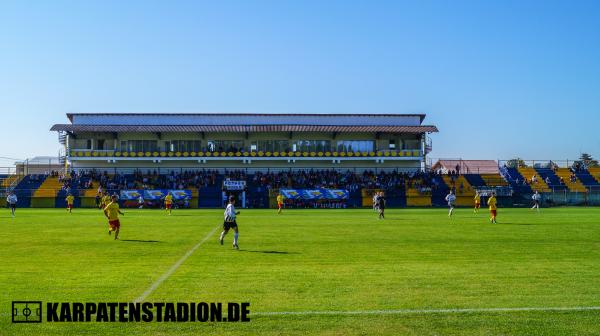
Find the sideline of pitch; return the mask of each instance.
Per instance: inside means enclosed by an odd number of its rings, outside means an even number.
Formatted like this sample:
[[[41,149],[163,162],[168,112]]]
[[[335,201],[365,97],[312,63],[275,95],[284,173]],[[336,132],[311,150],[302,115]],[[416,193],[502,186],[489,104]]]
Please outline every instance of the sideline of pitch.
[[[186,259],[190,256],[204,243],[215,233],[220,226],[217,226],[212,230],[200,241],[189,250],[175,263],[152,284],[143,294],[132,302],[142,302],[151,294],[168,278],[177,270]]]
[[[589,307],[529,307],[495,308],[467,308],[433,309],[401,309],[379,310],[345,311],[305,311],[273,312],[255,312],[251,313],[251,317],[262,316],[306,316],[329,315],[333,316],[356,315],[383,315],[436,314],[471,313],[504,312],[519,312],[542,311],[596,311],[600,310],[600,306],[591,306]]]
[[[491,308],[466,308],[432,309],[403,309],[348,311],[317,311],[261,312],[255,312],[250,314],[251,317],[275,317],[298,316],[345,316],[368,315],[412,315],[443,314],[478,313],[501,313],[524,312],[543,312],[578,311],[600,311],[600,306],[590,306],[588,307],[525,307]],[[0,313],[0,316],[9,316],[12,314],[6,313]]]

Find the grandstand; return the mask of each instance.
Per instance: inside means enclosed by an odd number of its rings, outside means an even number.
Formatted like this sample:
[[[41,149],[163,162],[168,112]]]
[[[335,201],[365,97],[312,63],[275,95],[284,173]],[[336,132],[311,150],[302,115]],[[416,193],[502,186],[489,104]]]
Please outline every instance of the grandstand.
[[[197,196],[191,202],[191,207],[210,207],[221,206],[224,194],[223,181],[229,179],[244,183],[245,187],[239,192],[248,206],[267,206],[272,203],[273,187],[283,177],[291,182],[277,187],[326,188],[350,187],[350,183],[340,180],[330,172],[343,173],[344,177],[366,175],[361,177],[360,187],[355,182],[345,205],[367,205],[358,189],[379,188],[385,183],[391,197],[389,203],[399,206],[407,205],[404,186],[396,188],[398,175],[388,174],[412,173],[425,170],[426,155],[431,151],[431,142],[426,134],[438,131],[434,125],[423,125],[423,114],[192,114],[67,114],[70,124],[56,124],[50,129],[58,132],[60,141],[65,147],[65,155],[60,162],[70,162],[70,168],[78,177],[85,176],[91,180],[84,191],[78,193],[78,197],[93,198],[98,185],[111,191],[126,189],[144,189],[158,186],[146,186],[133,175],[154,175],[177,178],[187,175],[203,180],[208,173],[211,183],[179,183],[159,186],[174,189],[179,185]],[[54,194],[58,199],[60,186],[52,178],[40,187],[51,191],[39,191],[33,194],[34,198],[50,197]],[[243,171],[243,178],[226,176],[237,171]],[[95,179],[96,174],[104,176],[108,183]],[[296,183],[298,178],[303,182],[308,179],[311,183]],[[394,179],[393,183],[387,180],[390,175]]]
[[[51,129],[58,132],[60,143],[66,148],[61,158],[42,157],[18,163],[18,174],[1,176],[2,189],[15,189],[21,207],[64,207],[67,194],[75,195],[75,207],[95,207],[98,192],[103,191],[131,198],[122,200],[125,205],[137,204],[132,195],[143,194],[147,206],[158,208],[160,196],[170,190],[183,195],[177,206],[193,208],[221,207],[227,195],[238,195],[243,207],[265,208],[274,206],[276,194],[285,190],[305,191],[316,198],[299,197],[285,202],[288,207],[371,207],[373,192],[384,191],[389,207],[411,207],[446,206],[445,197],[451,189],[456,193],[458,206],[472,206],[475,191],[482,193],[484,206],[488,192],[495,191],[502,205],[527,205],[534,190],[541,192],[548,204],[590,204],[600,200],[600,168],[560,167],[551,161],[534,162],[514,167],[490,160],[441,159],[430,165],[425,164],[432,145],[427,134],[438,131],[434,125],[423,125],[424,115],[416,114],[360,115],[338,114],[301,115],[279,114],[269,115],[243,114],[67,114],[70,124],[55,124]]]

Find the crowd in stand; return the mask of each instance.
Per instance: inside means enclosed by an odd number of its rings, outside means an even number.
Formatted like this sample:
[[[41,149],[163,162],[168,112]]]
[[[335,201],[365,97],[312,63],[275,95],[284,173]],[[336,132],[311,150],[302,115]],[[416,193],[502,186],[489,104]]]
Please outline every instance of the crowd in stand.
[[[225,179],[228,179],[242,181],[246,181],[247,177],[247,176],[244,170],[227,170],[223,175]]]
[[[462,180],[457,186],[457,182],[459,175],[459,170],[454,171],[453,169],[453,171],[449,171],[447,175],[448,175],[450,182],[450,189],[456,194],[462,194],[465,190],[465,186]],[[436,180],[434,184],[434,185],[438,185]],[[457,167],[458,169],[458,164]]]
[[[210,170],[204,171],[186,171],[178,172],[172,171],[167,174],[161,174],[156,170],[144,172],[137,170],[130,174],[117,173],[112,175],[107,172],[98,172],[94,170],[80,172],[77,176],[85,178],[89,183],[87,190],[93,186],[98,187],[98,191],[105,190],[132,189],[175,189],[198,188],[209,186],[215,186],[218,172]]]
[[[252,178],[251,184],[254,185],[277,189],[284,188],[319,188],[346,189],[350,191],[356,191],[363,188],[372,189],[380,189],[391,190],[403,188],[413,188],[425,192],[437,186],[438,182],[434,177],[438,174],[431,172],[427,173],[419,172],[406,173],[397,171],[389,172],[382,171],[378,172],[367,170],[361,173],[356,173],[350,170],[343,172],[332,170],[300,170],[298,171],[288,171],[263,173],[259,172],[254,174]]]
[[[62,185],[62,189],[69,193],[73,188],[82,189],[88,189],[97,188],[98,193],[108,190],[149,189],[184,189],[188,188],[221,187],[219,178],[243,181],[247,181],[247,191],[263,197],[268,194],[270,190],[277,190],[282,188],[309,189],[327,188],[332,189],[345,189],[351,192],[358,192],[362,189],[381,189],[392,195],[408,189],[414,189],[425,195],[438,189],[443,181],[439,172],[418,172],[378,171],[366,170],[361,172],[329,170],[311,170],[304,170],[269,172],[258,172],[248,175],[245,170],[229,170],[224,172],[215,170],[181,171],[172,171],[166,174],[161,174],[158,170],[146,171],[137,170],[129,174],[122,173],[110,174],[106,171],[88,170],[71,171],[68,175],[54,171],[49,174],[58,178]],[[343,203],[303,202],[293,206],[306,207],[345,207]],[[451,172],[449,176],[453,182],[457,178],[458,173]]]
[[[58,178],[62,185],[63,190],[70,192],[72,188],[85,189],[98,188],[98,191],[107,190],[136,189],[172,189],[201,188],[216,185],[220,173],[226,179],[247,181],[249,186],[261,191],[284,188],[311,189],[323,188],[344,189],[354,192],[364,188],[369,189],[383,189],[389,191],[412,188],[424,193],[430,192],[439,187],[440,181],[434,177],[440,174],[436,172],[376,172],[369,170],[358,173],[348,170],[344,172],[333,170],[306,170],[271,172],[256,172],[249,177],[244,170],[230,170],[223,173],[216,170],[188,171],[177,172],[172,171],[167,174],[161,174],[156,170],[143,172],[138,169],[131,174],[100,172],[96,170],[80,171],[71,171],[69,175],[54,171],[49,174]],[[457,174],[450,174],[452,180],[456,179]]]
[[[92,182],[88,179],[84,179],[83,176],[75,171],[70,172],[68,175],[56,171],[52,171],[52,177],[58,177],[59,182],[62,183],[61,190],[64,190],[67,194],[71,192],[73,188],[84,189],[88,189],[92,188]]]

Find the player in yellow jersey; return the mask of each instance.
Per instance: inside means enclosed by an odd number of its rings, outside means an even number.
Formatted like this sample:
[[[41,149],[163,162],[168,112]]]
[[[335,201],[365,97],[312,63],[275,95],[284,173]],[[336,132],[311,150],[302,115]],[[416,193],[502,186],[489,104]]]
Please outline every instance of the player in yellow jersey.
[[[492,192],[492,193],[488,200],[488,204],[491,216],[490,220],[493,224],[497,224],[496,220],[497,214],[497,201],[495,196],[496,196],[495,192]]]
[[[111,198],[108,193],[108,192],[105,191],[101,201],[101,208],[104,209],[110,202],[111,204]]]
[[[117,241],[120,230],[120,226],[119,215],[125,215],[120,210],[118,203],[117,196],[113,195],[110,202],[104,209],[104,213],[107,218],[109,222],[109,229],[108,234],[111,235],[114,230],[115,234],[114,239]]]
[[[278,212],[276,213],[281,214],[283,206],[284,198],[285,197],[281,194],[279,194],[276,199],[277,200]]]
[[[67,211],[70,213],[72,213],[72,210],[74,202],[74,197],[73,195],[69,193],[66,198],[67,207]]]
[[[474,214],[477,214],[480,208],[481,204],[481,197],[478,191],[476,191],[476,193],[474,197]]]
[[[164,197],[165,207],[166,210],[169,216],[170,214],[171,216],[172,210],[173,197],[171,193],[172,192],[167,192],[169,193]]]

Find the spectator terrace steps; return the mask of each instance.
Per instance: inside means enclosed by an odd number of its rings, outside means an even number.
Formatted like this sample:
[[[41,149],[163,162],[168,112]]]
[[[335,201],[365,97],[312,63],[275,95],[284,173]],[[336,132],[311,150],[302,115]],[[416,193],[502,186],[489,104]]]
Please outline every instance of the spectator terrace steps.
[[[466,178],[462,175],[457,176],[459,177],[454,177],[454,182],[451,175],[443,175],[444,182],[450,190],[455,190],[456,196],[456,205],[461,206],[469,206],[473,205],[475,192],[473,188]]]
[[[444,175],[443,178],[446,185],[451,189],[455,189],[457,197],[466,196],[474,196],[474,191],[471,185],[466,178],[462,175],[455,177],[454,182],[451,176],[447,175]]]
[[[430,192],[422,193],[416,188],[408,188],[406,191],[406,198],[407,206],[432,206],[432,197]]]
[[[22,178],[22,176],[12,175],[9,176],[1,179],[1,183],[0,184],[3,189],[6,188],[10,187],[13,183],[15,184],[19,183]]]
[[[546,184],[544,180],[534,168],[526,167],[521,167],[517,169],[521,175],[529,181],[531,182],[532,177],[536,175],[537,182],[533,183],[530,183],[530,187],[535,191],[544,192],[549,192],[551,191],[547,184]]]
[[[62,186],[62,182],[59,182],[58,177],[48,176],[41,184],[33,193],[31,199],[31,207],[47,208],[51,208],[55,206],[55,202],[57,194],[61,190]]]
[[[40,186],[33,194],[33,198],[42,198],[49,197],[54,198],[57,194],[60,189],[61,189],[62,185],[59,181],[58,177],[48,177]]]
[[[600,167],[598,168],[589,168],[588,170],[590,174],[599,184],[600,182]]]
[[[485,181],[486,186],[507,186],[509,185],[505,179],[499,174],[481,174],[481,178]]]
[[[83,197],[90,198],[95,198],[98,192],[97,188],[94,188],[93,185],[91,189],[86,189],[83,194]]]
[[[555,173],[559,178],[562,177],[564,181],[565,186],[572,192],[587,192],[587,190],[580,180],[577,177],[575,182],[571,182],[570,179],[571,175],[571,171],[567,168],[559,168],[559,169],[555,171]]]

